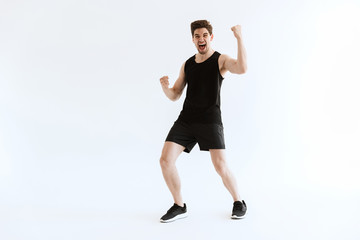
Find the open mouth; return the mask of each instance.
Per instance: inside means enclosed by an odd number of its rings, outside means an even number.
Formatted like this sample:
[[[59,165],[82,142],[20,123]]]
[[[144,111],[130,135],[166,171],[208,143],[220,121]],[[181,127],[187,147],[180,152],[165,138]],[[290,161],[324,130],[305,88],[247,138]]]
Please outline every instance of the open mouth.
[[[199,48],[201,51],[205,50],[206,46],[205,42],[204,44],[199,44]]]

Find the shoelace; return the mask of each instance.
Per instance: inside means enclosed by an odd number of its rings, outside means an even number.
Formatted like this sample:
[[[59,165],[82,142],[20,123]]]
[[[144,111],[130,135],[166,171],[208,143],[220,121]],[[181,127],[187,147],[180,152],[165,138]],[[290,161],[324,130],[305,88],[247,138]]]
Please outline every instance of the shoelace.
[[[242,203],[235,203],[234,206],[234,210],[237,211],[237,210],[242,211],[243,205]]]
[[[180,207],[176,205],[174,205],[166,212],[169,213],[174,211],[178,208]]]

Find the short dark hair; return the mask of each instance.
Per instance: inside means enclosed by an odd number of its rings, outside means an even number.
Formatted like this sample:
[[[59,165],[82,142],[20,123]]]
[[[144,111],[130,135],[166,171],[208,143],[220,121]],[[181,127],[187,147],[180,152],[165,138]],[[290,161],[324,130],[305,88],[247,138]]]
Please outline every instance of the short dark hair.
[[[191,32],[193,37],[194,35],[194,31],[197,29],[202,28],[206,28],[210,34],[211,35],[212,35],[212,31],[213,29],[209,21],[205,20],[198,20],[191,23]]]

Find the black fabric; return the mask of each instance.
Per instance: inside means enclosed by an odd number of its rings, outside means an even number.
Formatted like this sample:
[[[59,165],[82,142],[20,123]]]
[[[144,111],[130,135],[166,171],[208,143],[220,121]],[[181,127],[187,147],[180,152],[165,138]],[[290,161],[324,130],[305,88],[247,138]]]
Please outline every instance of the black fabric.
[[[183,108],[177,120],[188,123],[213,123],[222,124],[220,105],[220,95],[221,85],[224,78],[221,75],[219,70],[218,59],[221,54],[216,51],[208,59],[201,63],[195,63],[195,55],[188,59],[185,64],[185,78],[187,85],[186,97],[183,106]]]
[[[200,150],[205,151],[209,151],[209,149],[225,149],[224,133],[222,124],[210,123],[211,124],[196,123],[188,124],[184,122],[176,121],[173,126],[170,130],[167,137],[165,141],[169,141],[174,142],[181,145],[185,147],[184,152],[190,153],[193,147],[198,143]]]

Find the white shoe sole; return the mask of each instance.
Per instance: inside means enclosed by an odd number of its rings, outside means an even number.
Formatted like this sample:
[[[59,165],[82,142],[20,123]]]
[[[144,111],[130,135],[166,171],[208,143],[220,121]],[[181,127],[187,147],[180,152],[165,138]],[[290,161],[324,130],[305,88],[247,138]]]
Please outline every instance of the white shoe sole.
[[[243,216],[239,216],[233,215],[232,214],[231,219],[240,219],[245,218],[246,214],[246,212]]]
[[[160,222],[165,223],[172,222],[179,219],[186,218],[188,216],[187,211],[186,213],[180,214],[171,219],[165,220],[160,219]]]

